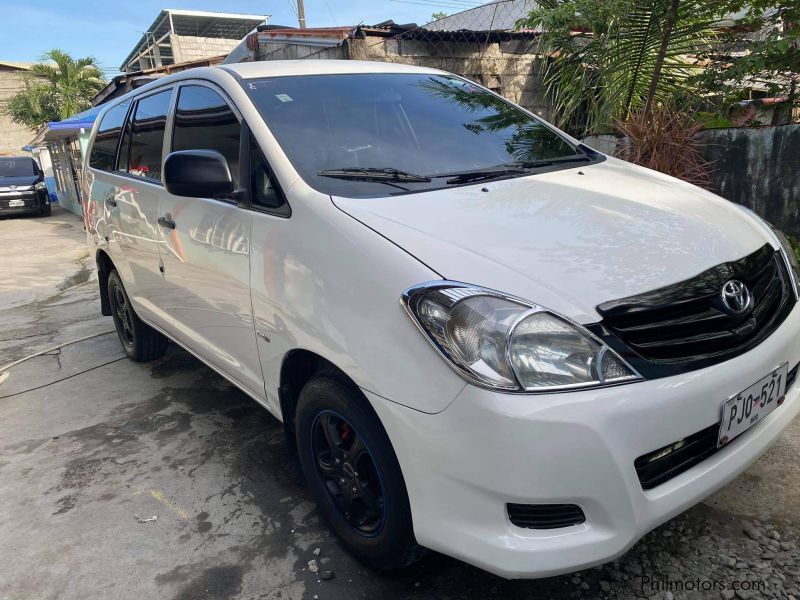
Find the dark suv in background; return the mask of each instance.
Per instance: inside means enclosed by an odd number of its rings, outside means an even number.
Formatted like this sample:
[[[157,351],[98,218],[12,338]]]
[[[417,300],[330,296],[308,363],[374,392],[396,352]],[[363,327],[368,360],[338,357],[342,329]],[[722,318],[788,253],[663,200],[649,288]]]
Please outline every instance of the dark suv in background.
[[[51,207],[43,173],[33,158],[27,157],[0,157],[0,216],[22,213],[36,213],[41,216],[49,216],[51,212]]]

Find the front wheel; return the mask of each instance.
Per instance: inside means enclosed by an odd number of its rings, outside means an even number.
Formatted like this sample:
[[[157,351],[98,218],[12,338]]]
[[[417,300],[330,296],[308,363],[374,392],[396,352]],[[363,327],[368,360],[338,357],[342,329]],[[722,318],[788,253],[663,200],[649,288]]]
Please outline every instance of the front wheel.
[[[413,535],[410,506],[404,481],[398,461],[385,430],[358,391],[334,378],[319,376],[310,380],[301,391],[296,414],[296,438],[299,458],[305,477],[323,516],[348,550],[364,563],[375,568],[390,570],[401,568],[415,561],[423,553]]]
[[[122,346],[129,358],[137,362],[146,362],[163,356],[166,351],[168,341],[166,337],[146,324],[137,316],[116,270],[112,270],[108,277],[108,295],[115,327]]]

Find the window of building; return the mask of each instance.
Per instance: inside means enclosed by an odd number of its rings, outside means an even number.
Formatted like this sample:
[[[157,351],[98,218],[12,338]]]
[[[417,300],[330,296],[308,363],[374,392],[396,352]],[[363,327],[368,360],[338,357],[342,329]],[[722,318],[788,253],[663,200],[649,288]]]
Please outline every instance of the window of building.
[[[100,123],[90,155],[90,166],[103,171],[113,171],[117,147],[124,122],[130,103],[130,99],[108,110],[103,117]]]
[[[162,166],[162,152],[165,126],[170,103],[172,90],[170,89],[142,98],[137,102],[130,130],[130,145],[127,164],[123,166],[123,160],[120,161],[120,169],[144,178],[160,181]]]
[[[180,88],[174,122],[172,144],[172,151],[187,150],[214,150],[220,152],[227,160],[235,186],[238,187],[241,126],[236,116],[229,105],[218,93],[206,86],[188,85]]]

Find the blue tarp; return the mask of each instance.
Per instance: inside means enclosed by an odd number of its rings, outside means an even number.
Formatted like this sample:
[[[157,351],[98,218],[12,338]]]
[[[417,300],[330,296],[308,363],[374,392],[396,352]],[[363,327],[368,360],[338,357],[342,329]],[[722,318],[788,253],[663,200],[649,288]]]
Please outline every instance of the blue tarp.
[[[82,128],[90,129],[102,107],[98,106],[76,114],[64,120],[56,122],[48,122],[47,127],[51,131],[62,130],[78,130]]]

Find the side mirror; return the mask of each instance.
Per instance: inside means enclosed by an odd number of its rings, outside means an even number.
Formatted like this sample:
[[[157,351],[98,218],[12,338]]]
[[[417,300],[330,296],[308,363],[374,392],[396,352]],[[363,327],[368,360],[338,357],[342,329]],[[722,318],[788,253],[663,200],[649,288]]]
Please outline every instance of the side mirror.
[[[166,188],[169,193],[177,196],[207,198],[213,198],[217,196],[231,194],[234,190],[233,180],[226,160],[222,154],[213,150],[187,150],[171,152],[166,158],[164,165],[164,180]]]

